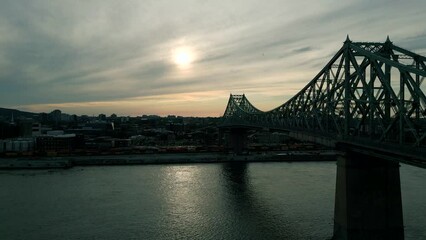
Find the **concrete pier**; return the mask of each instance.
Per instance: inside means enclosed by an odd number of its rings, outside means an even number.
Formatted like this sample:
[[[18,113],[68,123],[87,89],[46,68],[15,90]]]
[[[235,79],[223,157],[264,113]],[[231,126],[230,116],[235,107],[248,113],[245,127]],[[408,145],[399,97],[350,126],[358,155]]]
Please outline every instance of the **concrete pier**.
[[[334,234],[333,239],[404,239],[403,219],[399,167],[399,163],[375,158],[357,153],[349,152],[344,156],[339,156],[337,163],[337,173],[335,203],[334,224]]]
[[[247,147],[247,129],[243,128],[234,128],[230,129],[230,146],[229,146],[234,153],[239,154],[243,153],[244,149],[245,151]]]

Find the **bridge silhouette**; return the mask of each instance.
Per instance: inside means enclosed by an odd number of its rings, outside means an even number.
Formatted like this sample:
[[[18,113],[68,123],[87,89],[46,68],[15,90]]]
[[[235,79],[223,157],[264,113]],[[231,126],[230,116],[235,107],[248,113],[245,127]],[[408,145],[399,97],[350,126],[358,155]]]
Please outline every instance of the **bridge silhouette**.
[[[268,129],[286,131],[289,136],[334,147],[345,152],[338,160],[334,228],[334,239],[404,239],[399,172],[399,162],[426,167],[426,96],[421,88],[426,76],[426,57],[394,45],[387,36],[386,42],[352,42],[348,36],[343,45],[319,73],[300,91],[285,103],[269,111],[262,111],[257,108],[243,95],[230,95],[220,128],[229,131],[232,148],[239,154],[244,148],[247,129]]]

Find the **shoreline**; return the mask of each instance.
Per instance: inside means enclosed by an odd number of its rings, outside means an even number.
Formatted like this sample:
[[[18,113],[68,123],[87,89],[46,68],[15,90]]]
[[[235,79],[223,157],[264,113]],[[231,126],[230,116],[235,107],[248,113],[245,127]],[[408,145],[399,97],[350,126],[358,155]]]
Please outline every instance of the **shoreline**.
[[[255,154],[238,155],[221,153],[175,153],[124,155],[79,156],[55,157],[42,157],[30,159],[22,158],[0,158],[0,170],[38,169],[44,169],[71,168],[75,166],[94,166],[117,165],[133,165],[156,164],[174,164],[197,163],[212,163],[235,162],[295,162],[318,161],[335,161],[339,152],[327,150],[328,151],[299,151],[271,152]]]

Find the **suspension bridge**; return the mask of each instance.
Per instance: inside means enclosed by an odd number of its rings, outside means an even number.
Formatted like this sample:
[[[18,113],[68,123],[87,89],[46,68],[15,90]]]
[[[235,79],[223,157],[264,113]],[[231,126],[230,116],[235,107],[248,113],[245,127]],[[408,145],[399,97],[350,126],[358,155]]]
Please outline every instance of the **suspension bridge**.
[[[285,131],[292,137],[335,147],[346,152],[337,161],[336,197],[334,219],[334,239],[404,239],[399,171],[399,163],[402,162],[422,167],[426,167],[426,98],[422,85],[426,77],[426,57],[392,44],[388,36],[385,42],[352,42],[348,35],[343,45],[331,59],[305,87],[285,103],[269,111],[262,111],[257,108],[243,95],[230,95],[220,128],[224,131],[228,131],[235,153],[243,150],[247,129],[267,129]]]

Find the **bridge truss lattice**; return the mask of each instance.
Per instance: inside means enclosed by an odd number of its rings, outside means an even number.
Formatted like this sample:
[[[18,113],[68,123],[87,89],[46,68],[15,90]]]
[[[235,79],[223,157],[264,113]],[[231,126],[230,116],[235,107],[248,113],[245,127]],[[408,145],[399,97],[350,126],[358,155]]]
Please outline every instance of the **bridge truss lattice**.
[[[272,110],[264,112],[253,106],[244,95],[231,95],[225,112],[223,116],[223,126],[235,126],[258,127],[307,132],[340,139],[348,139],[379,144],[388,143],[417,148],[426,147],[426,96],[422,89],[422,84],[426,77],[426,57],[417,54],[394,45],[388,38],[384,43],[376,42],[351,42],[348,37],[340,49],[317,75],[299,92],[289,100],[280,106]]]

